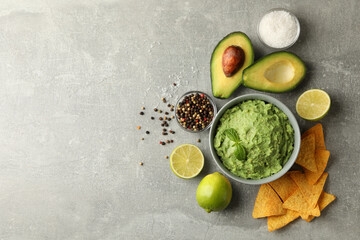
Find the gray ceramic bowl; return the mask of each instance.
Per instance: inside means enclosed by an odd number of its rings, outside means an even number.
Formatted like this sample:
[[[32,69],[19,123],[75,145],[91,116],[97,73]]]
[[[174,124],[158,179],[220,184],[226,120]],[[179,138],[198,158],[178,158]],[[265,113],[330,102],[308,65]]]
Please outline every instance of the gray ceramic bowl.
[[[300,131],[299,126],[296,119],[292,113],[283,103],[276,99],[267,95],[261,94],[248,94],[235,98],[222,107],[214,119],[210,130],[210,134],[209,138],[211,154],[212,154],[213,158],[220,169],[229,177],[239,182],[247,184],[252,184],[254,185],[268,183],[273,181],[279,178],[285,174],[294,164],[299,152],[301,139]],[[219,120],[222,116],[226,110],[246,100],[253,100],[255,99],[262,100],[266,102],[270,103],[274,105],[284,112],[287,116],[294,130],[294,149],[288,161],[279,172],[268,177],[261,179],[255,180],[242,178],[231,173],[222,163],[222,162],[218,156],[214,147],[214,139],[216,132],[217,127]]]

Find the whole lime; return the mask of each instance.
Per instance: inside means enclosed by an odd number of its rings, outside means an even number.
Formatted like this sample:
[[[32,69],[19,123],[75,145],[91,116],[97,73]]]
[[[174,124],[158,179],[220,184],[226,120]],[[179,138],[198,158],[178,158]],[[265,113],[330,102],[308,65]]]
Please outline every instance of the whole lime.
[[[217,172],[215,172],[204,177],[197,188],[196,197],[199,206],[203,208],[209,213],[212,211],[220,211],[226,208],[229,204],[231,200],[232,196],[232,189],[231,184],[227,178],[221,174]]]

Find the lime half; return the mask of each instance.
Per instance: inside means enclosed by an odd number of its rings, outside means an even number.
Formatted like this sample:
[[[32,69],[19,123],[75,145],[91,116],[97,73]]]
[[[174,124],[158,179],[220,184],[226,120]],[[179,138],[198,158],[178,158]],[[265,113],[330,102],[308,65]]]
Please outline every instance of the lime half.
[[[319,89],[310,89],[312,90],[305,91],[298,99],[296,105],[296,110],[300,117],[307,120],[316,121],[321,119],[326,115],[330,108],[331,102],[330,96],[324,91]]]
[[[188,179],[192,178],[196,176],[200,173],[203,168],[204,164],[204,157],[201,151],[197,146],[190,144],[182,144],[174,149],[170,157],[170,165],[172,170],[177,176],[181,178]]]

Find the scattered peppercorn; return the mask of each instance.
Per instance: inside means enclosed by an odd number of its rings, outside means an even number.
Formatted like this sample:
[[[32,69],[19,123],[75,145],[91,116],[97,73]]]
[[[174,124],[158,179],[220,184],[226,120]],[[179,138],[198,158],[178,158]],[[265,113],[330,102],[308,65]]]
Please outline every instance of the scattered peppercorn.
[[[143,162],[140,162],[139,165],[142,166],[143,166]]]
[[[174,83],[173,82],[173,86],[176,86],[178,84]]]
[[[201,139],[196,139],[198,140],[196,141],[200,143],[201,141]]]
[[[165,156],[165,159],[168,159],[169,157],[170,156]]]
[[[181,126],[192,131],[199,131],[203,129],[210,124],[214,116],[214,108],[210,101],[206,95],[202,93],[195,93],[197,94],[192,94],[185,96],[181,102],[177,105],[176,112],[177,117]]]
[[[162,121],[161,126],[165,128],[162,129],[162,135],[166,136],[167,135],[170,133],[174,134],[175,132],[171,130],[169,132],[167,128],[169,125],[168,121],[170,121],[175,118],[175,116],[168,113],[172,112],[174,112],[174,110],[176,115],[176,110],[175,109],[173,104],[172,106],[169,102],[168,104],[167,101],[164,97],[160,99],[166,104],[169,109],[168,111],[164,111],[164,115],[172,115],[170,116],[161,116],[160,115],[159,120]],[[174,140],[172,140],[168,139],[170,140],[160,141],[159,140],[159,144],[162,145],[166,145],[166,143],[169,144],[174,142]],[[155,107],[153,110],[156,112],[163,113],[163,110],[161,110]],[[143,115],[145,115],[145,113],[146,112],[142,111],[138,114]],[[151,120],[155,120],[155,117],[153,116],[150,117]],[[143,110],[147,109],[143,106],[140,108]],[[146,134],[150,134],[150,131],[145,131]],[[138,126],[137,129],[141,130],[141,126]],[[142,141],[146,139],[143,136],[141,139]],[[141,162],[140,165],[143,165],[143,162]],[[169,158],[169,156],[164,157],[167,158]],[[175,86],[176,86],[175,82],[174,85]]]
[[[141,126],[137,126],[137,129],[140,130],[141,128]]]

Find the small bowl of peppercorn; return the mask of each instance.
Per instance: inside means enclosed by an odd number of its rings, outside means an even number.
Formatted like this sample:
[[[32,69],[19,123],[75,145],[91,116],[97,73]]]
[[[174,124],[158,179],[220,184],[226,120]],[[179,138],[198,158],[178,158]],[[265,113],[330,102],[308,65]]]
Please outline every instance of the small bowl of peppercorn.
[[[181,128],[188,132],[197,133],[205,131],[209,129],[215,116],[217,112],[216,106],[214,102],[209,95],[203,92],[197,91],[189,91],[182,95],[178,100],[176,104],[176,109],[175,116],[177,121]]]

